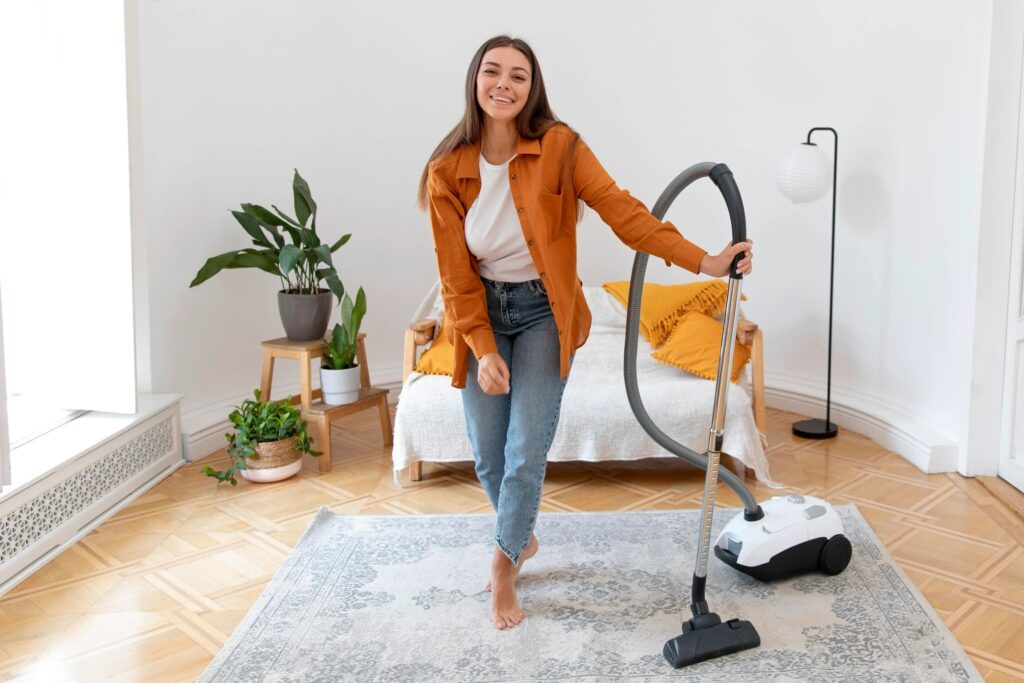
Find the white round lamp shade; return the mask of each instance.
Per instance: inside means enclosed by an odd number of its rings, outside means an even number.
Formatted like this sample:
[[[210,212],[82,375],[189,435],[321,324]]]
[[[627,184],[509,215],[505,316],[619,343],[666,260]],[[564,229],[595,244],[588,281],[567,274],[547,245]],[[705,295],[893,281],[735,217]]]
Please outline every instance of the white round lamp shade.
[[[833,169],[832,159],[821,148],[813,144],[800,144],[777,165],[775,176],[775,182],[780,191],[794,203],[809,203],[821,198],[828,192]]]

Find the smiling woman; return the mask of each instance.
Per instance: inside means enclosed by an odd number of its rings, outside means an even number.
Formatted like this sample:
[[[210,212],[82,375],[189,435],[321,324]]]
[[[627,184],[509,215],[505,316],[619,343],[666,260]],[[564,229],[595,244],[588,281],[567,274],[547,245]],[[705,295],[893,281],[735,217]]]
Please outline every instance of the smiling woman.
[[[540,66],[530,46],[520,39],[500,35],[483,43],[472,58],[465,80],[466,113],[432,153],[420,179],[419,202],[430,214],[445,314],[443,327],[454,352],[453,386],[460,389],[478,477],[498,516],[489,587],[492,591],[491,621],[498,630],[513,627],[525,617],[513,588],[522,562],[537,553],[540,544],[533,534],[550,445],[557,426],[562,398],[575,353],[587,340],[592,319],[577,271],[576,231],[581,201],[592,207],[626,245],[696,272],[725,276],[735,254],[749,250],[749,242],[733,245],[714,257],[685,239],[671,223],[663,223],[613,181],[577,133],[555,117],[549,105]],[[741,273],[750,274],[750,252],[737,265]]]

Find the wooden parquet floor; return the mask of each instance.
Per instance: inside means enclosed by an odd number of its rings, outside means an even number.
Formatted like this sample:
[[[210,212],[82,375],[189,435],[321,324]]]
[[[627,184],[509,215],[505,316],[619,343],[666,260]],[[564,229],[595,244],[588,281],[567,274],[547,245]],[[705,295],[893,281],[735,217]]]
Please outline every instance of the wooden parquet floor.
[[[398,489],[392,479],[389,449],[383,449],[375,416],[365,413],[335,425],[333,435],[335,466],[320,476],[311,460],[299,475],[284,482],[221,487],[200,472],[204,464],[228,461],[224,450],[183,467],[0,599],[0,680],[79,681],[193,681],[223,645],[322,505],[344,514],[489,513],[489,505],[470,464],[425,465],[423,482]],[[769,457],[775,478],[795,489],[840,503],[854,502],[896,559],[938,612],[988,681],[1024,681],[1024,496],[998,479],[923,474],[913,466],[865,438],[843,429],[834,441],[808,441],[791,436],[790,424],[800,416],[769,410]],[[594,511],[699,508],[703,474],[673,459],[611,464],[554,463],[549,467],[541,508],[546,511]],[[739,506],[732,492],[721,486],[719,500],[723,506]],[[759,500],[780,493],[749,482]],[[489,628],[481,612],[481,628]]]

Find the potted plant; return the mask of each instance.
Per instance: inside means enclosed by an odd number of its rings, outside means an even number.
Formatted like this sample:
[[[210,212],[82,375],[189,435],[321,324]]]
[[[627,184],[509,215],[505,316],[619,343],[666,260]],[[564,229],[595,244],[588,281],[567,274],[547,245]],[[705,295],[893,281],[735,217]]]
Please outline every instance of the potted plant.
[[[228,444],[228,452],[234,462],[226,471],[218,471],[209,466],[204,466],[203,473],[236,486],[235,472],[239,472],[245,479],[256,482],[269,482],[283,480],[297,473],[301,468],[303,452],[318,457],[322,452],[313,450],[301,412],[291,401],[291,397],[277,401],[260,401],[260,389],[255,389],[254,394],[255,400],[249,399],[230,413],[229,418],[235,429],[234,433],[225,433]]]
[[[366,310],[366,298],[363,290],[360,286],[355,302],[346,293],[342,301],[339,322],[334,327],[331,337],[324,339],[328,352],[323,358],[320,371],[321,379],[322,399],[325,405],[340,405],[354,402],[358,399],[360,386],[360,370],[356,361],[357,341],[360,326]]]
[[[231,211],[232,215],[252,239],[253,247],[228,252],[209,258],[191,282],[190,287],[199,285],[224,269],[256,268],[280,277],[282,287],[278,294],[279,311],[288,339],[295,341],[311,341],[323,337],[330,318],[332,294],[340,302],[345,290],[333,264],[332,255],[351,238],[347,233],[331,246],[321,243],[316,226],[317,207],[307,183],[295,168],[293,183],[295,214],[294,218],[272,205],[272,212],[257,204],[241,203],[241,211]],[[291,241],[288,245],[283,231]]]

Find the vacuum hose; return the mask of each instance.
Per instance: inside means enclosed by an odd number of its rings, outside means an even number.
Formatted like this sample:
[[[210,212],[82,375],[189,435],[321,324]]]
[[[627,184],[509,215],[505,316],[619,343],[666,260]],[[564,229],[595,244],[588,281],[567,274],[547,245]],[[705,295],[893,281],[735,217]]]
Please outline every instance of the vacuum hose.
[[[632,272],[627,312],[624,365],[626,391],[631,408],[642,427],[660,446],[700,469],[708,470],[708,456],[694,451],[670,438],[652,421],[645,408],[639,393],[636,364],[640,311],[648,254],[637,251]],[[706,162],[693,165],[678,175],[661,194],[651,213],[661,221],[669,207],[681,191],[699,178],[710,177],[720,189],[729,211],[732,227],[733,243],[746,241],[745,218],[742,200],[731,172],[725,164]],[[719,470],[720,477],[740,498],[745,508],[744,515],[749,520],[759,519],[764,515],[754,497],[737,476],[728,470]],[[715,409],[719,434],[712,434],[711,438],[718,441],[716,451],[721,449],[721,424],[724,420],[724,391],[727,387],[727,381],[719,382],[720,390]],[[731,346],[724,341],[733,339],[735,330],[727,329],[723,339],[723,357],[731,358]],[[731,266],[730,283],[737,283],[743,276],[735,270],[742,254],[737,254]],[[734,299],[739,292],[730,287],[730,307],[735,305]],[[726,314],[727,321],[733,320],[734,316]],[[720,363],[719,376],[723,376]]]

